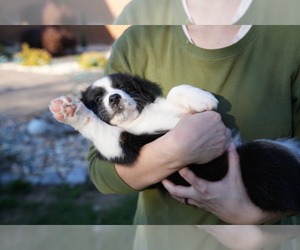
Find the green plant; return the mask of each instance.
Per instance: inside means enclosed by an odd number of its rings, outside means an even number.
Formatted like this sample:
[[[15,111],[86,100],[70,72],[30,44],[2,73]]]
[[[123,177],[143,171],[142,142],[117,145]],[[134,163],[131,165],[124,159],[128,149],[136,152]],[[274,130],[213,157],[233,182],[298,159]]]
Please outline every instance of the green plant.
[[[86,69],[96,67],[104,68],[105,67],[107,62],[107,58],[105,57],[104,53],[99,52],[95,51],[91,51],[89,52],[85,52],[80,55],[79,60],[79,64],[81,67]]]
[[[8,194],[28,194],[32,191],[32,187],[31,183],[18,179],[11,182],[4,187],[5,192]]]
[[[92,184],[78,185],[71,187],[66,184],[54,187],[32,186],[30,183],[18,180],[5,185],[0,185],[0,224],[15,225],[73,225],[97,225],[101,224],[114,225],[125,225],[132,224],[134,214],[137,200],[137,195],[129,195],[123,198],[118,205],[113,205],[108,208],[98,210],[94,208],[93,197],[99,196],[99,193]]]
[[[10,196],[12,197],[5,197],[0,199],[0,211],[4,211],[8,210],[17,209],[20,204],[21,204],[19,200],[14,196]]]
[[[51,56],[46,50],[34,48],[30,48],[28,44],[26,43],[22,43],[22,50],[14,55],[14,60],[18,62],[23,65],[28,66],[39,66],[49,64],[51,63]]]
[[[7,50],[1,43],[0,46],[0,62],[6,62],[12,59],[12,53]]]
[[[103,215],[102,217],[101,224],[106,225],[110,225],[114,224],[115,225],[119,224],[126,225],[132,225],[133,223],[133,219],[135,211],[137,200],[137,196],[135,195],[131,195],[124,199],[122,203],[105,211],[103,211]]]
[[[29,224],[50,225],[83,225],[87,224],[91,225],[97,223],[97,214],[92,208],[91,204],[76,204],[76,202],[72,200],[64,200],[66,201],[54,202],[47,205],[43,206],[43,210],[39,210],[38,216],[33,217]]]
[[[63,184],[54,189],[52,193],[57,199],[63,199],[61,200],[70,199],[76,199],[85,194],[85,193],[89,187],[85,185],[79,185],[71,186],[67,184]]]

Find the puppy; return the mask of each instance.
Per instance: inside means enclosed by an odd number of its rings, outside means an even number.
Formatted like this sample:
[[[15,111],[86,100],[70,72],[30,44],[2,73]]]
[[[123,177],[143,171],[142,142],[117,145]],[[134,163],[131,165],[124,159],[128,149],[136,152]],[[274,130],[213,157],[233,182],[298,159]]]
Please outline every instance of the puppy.
[[[81,102],[77,102],[69,97],[62,97],[51,101],[50,110],[58,121],[71,125],[84,136],[92,141],[99,152],[99,157],[104,160],[123,165],[132,165],[136,160],[142,146],[158,138],[174,127],[183,115],[192,112],[200,112],[217,109],[218,100],[209,92],[187,85],[182,85],[172,88],[167,97],[163,98],[161,89],[157,84],[126,74],[118,74],[107,76],[95,82],[86,90],[82,94]],[[277,212],[300,212],[300,144],[293,139],[279,139],[275,141],[262,139],[244,143],[236,136],[235,142],[240,159],[242,178],[250,199],[263,210]],[[227,156],[225,152],[223,155],[209,163],[201,165],[190,165],[189,168],[199,177],[211,181],[221,180],[228,172]],[[167,178],[179,185],[189,185],[177,172]],[[162,184],[156,187],[162,188]]]

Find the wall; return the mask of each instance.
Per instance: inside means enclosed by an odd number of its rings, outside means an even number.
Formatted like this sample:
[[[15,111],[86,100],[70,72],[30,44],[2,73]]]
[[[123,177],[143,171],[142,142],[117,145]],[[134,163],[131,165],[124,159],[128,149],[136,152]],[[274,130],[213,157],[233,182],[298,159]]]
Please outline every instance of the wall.
[[[115,19],[130,0],[52,0],[9,0],[9,1],[0,1],[0,24],[54,24],[52,25],[63,24],[112,24]]]

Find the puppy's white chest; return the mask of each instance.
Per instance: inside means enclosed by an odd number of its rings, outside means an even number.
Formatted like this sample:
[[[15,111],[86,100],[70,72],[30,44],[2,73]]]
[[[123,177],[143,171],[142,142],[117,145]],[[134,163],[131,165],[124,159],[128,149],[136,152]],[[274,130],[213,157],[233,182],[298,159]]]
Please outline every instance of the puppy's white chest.
[[[166,131],[171,129],[175,127],[181,117],[186,114],[192,112],[201,112],[216,109],[218,104],[218,100],[210,93],[206,91],[187,85],[181,85],[171,89],[166,99],[164,98],[159,98],[153,103],[146,106],[138,118],[131,122],[126,124],[122,124],[122,128],[129,132],[136,134],[149,133],[155,133],[159,131]]]
[[[154,134],[160,131],[164,131],[169,130],[175,127],[182,115],[175,109],[172,106],[166,99],[162,98],[158,98],[153,104],[147,105],[137,119],[127,124],[122,124],[122,128],[131,133],[136,134],[144,134],[142,133]]]

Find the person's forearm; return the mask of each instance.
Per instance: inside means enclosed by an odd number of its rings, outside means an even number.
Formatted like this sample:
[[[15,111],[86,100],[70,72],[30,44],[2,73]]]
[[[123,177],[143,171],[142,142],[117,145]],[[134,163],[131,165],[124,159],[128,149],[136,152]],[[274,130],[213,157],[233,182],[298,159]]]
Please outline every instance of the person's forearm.
[[[140,156],[134,164],[130,166],[119,165],[115,165],[116,170],[119,175],[128,185],[137,190],[141,190],[146,188],[161,181],[173,173],[185,166],[184,159],[177,158],[173,153],[172,146],[173,144],[169,135],[167,133],[166,135],[146,145],[141,149]]]
[[[173,173],[190,164],[195,163],[201,164],[206,163],[214,159],[224,153],[231,136],[230,130],[225,127],[221,120],[220,115],[215,112],[210,111],[191,115],[187,115],[179,121],[175,128],[163,136],[152,142],[144,146],[141,151],[138,160],[131,166],[115,165],[116,171],[125,183],[137,190],[141,190],[149,186],[160,182]]]

